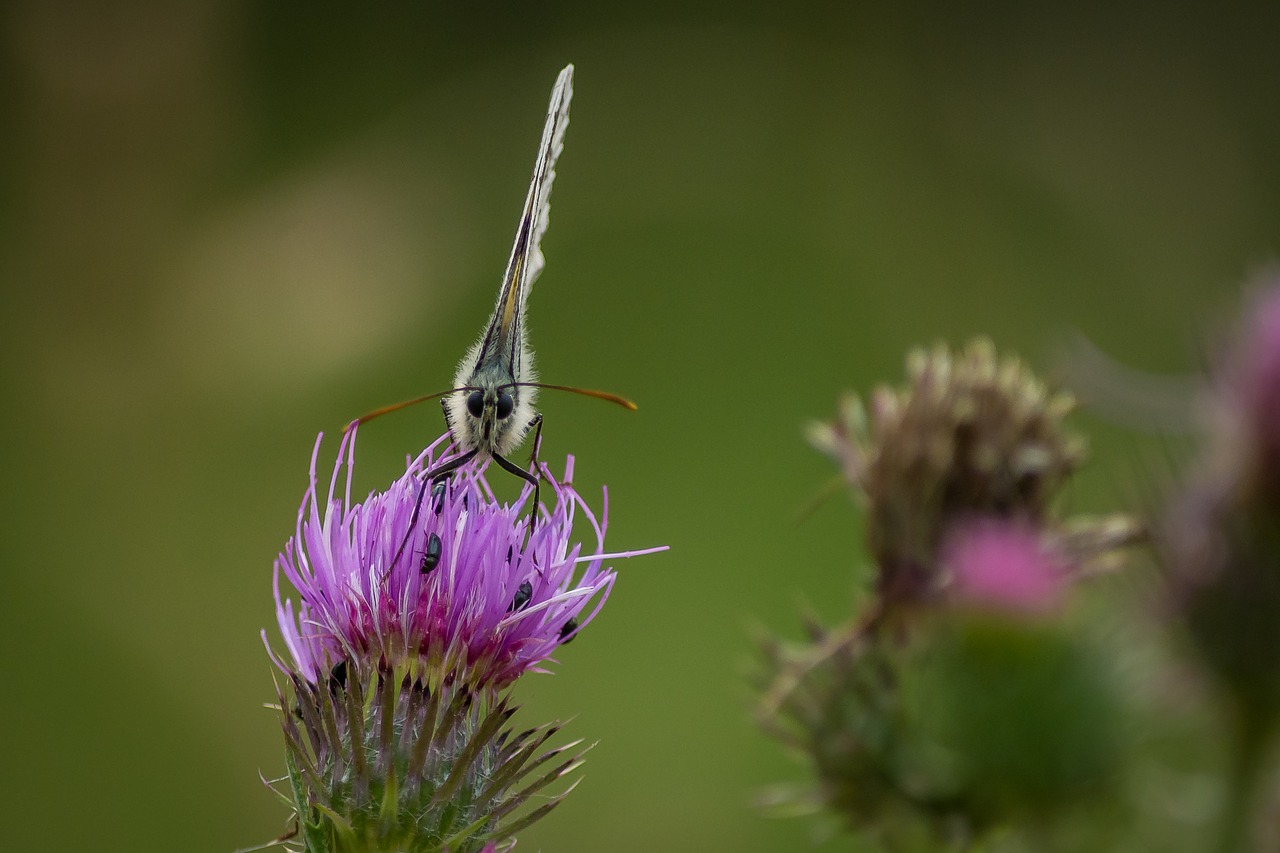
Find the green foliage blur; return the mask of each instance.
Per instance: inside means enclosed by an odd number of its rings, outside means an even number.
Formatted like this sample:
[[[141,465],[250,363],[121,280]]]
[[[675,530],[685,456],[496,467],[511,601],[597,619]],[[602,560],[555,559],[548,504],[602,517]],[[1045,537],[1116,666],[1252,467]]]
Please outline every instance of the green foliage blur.
[[[327,433],[320,467],[326,471],[341,423],[385,403],[443,389],[490,309],[527,184],[550,85],[564,63],[576,64],[572,118],[553,196],[546,268],[531,299],[530,334],[545,381],[617,391],[639,402],[638,414],[568,395],[545,394],[544,459],[576,454],[579,491],[609,490],[611,548],[670,544],[670,553],[624,563],[610,605],[547,675],[518,685],[524,724],[572,718],[565,734],[595,741],[579,789],[520,841],[520,851],[803,850],[815,841],[815,821],[762,818],[750,805],[762,787],[809,773],[753,727],[746,679],[755,624],[797,633],[803,603],[831,623],[848,614],[868,579],[857,509],[833,499],[801,525],[795,517],[833,472],[800,438],[803,422],[832,413],[839,391],[897,378],[908,346],[987,334],[1052,374],[1063,337],[1078,331],[1122,363],[1171,374],[1197,368],[1204,334],[1236,304],[1241,284],[1280,248],[1280,52],[1274,49],[1277,13],[1207,4],[1143,8],[885,3],[556,5],[163,3],[14,0],[0,9],[0,345],[3,356],[3,550],[0,846],[7,850],[226,851],[280,835],[287,812],[258,782],[284,769],[269,663],[258,632],[275,639],[270,563],[292,531],[316,431]],[[1093,441],[1093,460],[1068,493],[1074,511],[1108,511],[1149,500],[1171,442],[1110,415],[1074,419]],[[359,436],[360,493],[382,485],[444,425],[429,405],[370,424]],[[1139,681],[1155,665],[1113,614],[1152,592],[1138,572],[1096,586],[1088,615],[1127,677]],[[1150,769],[1153,790],[1183,791],[1181,801],[1149,803],[1170,838],[1194,837],[1214,793],[1164,767]],[[841,834],[817,849],[866,850],[862,840]]]

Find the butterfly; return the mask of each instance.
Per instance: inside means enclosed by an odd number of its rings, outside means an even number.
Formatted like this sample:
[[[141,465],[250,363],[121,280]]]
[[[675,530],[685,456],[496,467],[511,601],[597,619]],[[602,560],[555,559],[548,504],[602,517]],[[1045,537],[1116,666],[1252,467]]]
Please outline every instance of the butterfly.
[[[606,392],[538,382],[534,366],[534,355],[528,343],[526,308],[530,290],[545,265],[540,243],[548,225],[550,194],[568,123],[574,69],[570,63],[560,73],[553,88],[531,180],[493,313],[481,334],[458,365],[452,388],[378,409],[359,418],[347,428],[420,402],[439,398],[457,455],[427,471],[409,527],[413,530],[427,483],[437,482],[475,458],[490,458],[505,470],[534,486],[533,507],[535,524],[539,482],[537,458],[543,418],[535,407],[538,389],[567,391],[612,402],[633,411],[638,407],[628,399]],[[530,472],[508,458],[521,445],[531,430],[534,434]]]

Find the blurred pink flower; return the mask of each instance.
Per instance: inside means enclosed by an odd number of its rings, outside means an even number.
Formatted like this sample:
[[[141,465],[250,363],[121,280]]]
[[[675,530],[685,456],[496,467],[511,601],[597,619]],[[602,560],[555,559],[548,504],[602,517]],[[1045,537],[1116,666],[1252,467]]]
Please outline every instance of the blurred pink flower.
[[[957,600],[964,603],[1024,615],[1041,615],[1054,611],[1060,603],[1066,582],[1062,558],[1045,546],[1037,531],[1022,525],[1002,520],[981,519],[962,523],[947,538],[943,547],[943,562],[952,574],[952,592]]]

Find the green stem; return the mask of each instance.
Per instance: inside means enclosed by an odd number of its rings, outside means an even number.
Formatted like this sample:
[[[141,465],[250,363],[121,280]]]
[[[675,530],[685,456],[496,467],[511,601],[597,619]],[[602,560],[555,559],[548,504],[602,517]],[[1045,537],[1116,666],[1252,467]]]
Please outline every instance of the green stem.
[[[1249,853],[1252,849],[1252,835],[1260,781],[1270,738],[1270,726],[1249,708],[1242,708],[1237,714],[1226,794],[1227,798],[1222,814],[1223,822],[1220,835],[1219,853]]]

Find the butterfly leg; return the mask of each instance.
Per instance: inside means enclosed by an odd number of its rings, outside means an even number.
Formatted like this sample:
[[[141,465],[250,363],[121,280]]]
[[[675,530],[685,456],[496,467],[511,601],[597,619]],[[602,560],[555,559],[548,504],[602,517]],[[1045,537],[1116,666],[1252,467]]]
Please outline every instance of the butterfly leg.
[[[491,456],[497,464],[505,470],[531,484],[534,488],[530,527],[530,534],[536,527],[537,515],[539,503],[540,479],[537,473],[530,473],[499,454],[491,452]]]
[[[411,537],[419,516],[426,490],[428,485],[441,480],[474,458],[479,452],[477,448],[445,462],[424,474],[417,494],[413,511],[404,537],[387,569],[387,576],[398,562],[404,551]]]
[[[543,415],[539,412],[530,421],[527,428],[534,428],[534,436],[530,459],[530,463],[536,473],[538,470],[538,461],[540,450],[541,435],[543,423]]]
[[[539,488],[541,473],[539,459],[543,421],[543,415],[539,412],[534,415],[529,424],[534,430],[534,436],[531,449],[530,464],[533,474],[538,480],[538,484],[536,484],[533,499],[533,509],[530,533],[536,526],[537,515],[539,506]]]

